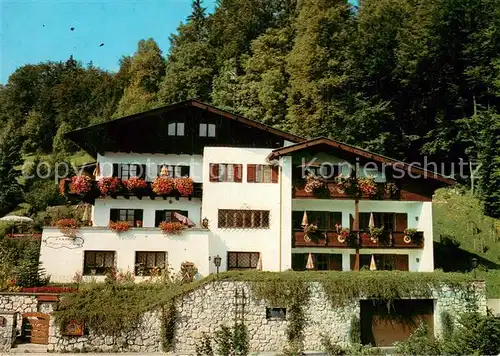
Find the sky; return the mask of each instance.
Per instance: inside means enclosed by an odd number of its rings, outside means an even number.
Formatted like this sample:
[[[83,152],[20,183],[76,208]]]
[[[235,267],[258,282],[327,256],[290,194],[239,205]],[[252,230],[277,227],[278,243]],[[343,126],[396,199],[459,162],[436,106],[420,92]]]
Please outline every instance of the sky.
[[[28,63],[33,64],[48,60],[59,61],[68,59],[70,55],[85,64],[92,61],[95,66],[116,72],[119,66],[118,61],[124,55],[131,55],[136,51],[138,40],[153,37],[164,52],[168,51],[170,34],[175,32],[180,22],[184,21],[190,13],[191,0],[0,0],[0,26],[1,30],[0,83],[5,85],[9,76],[17,68]],[[213,11],[215,0],[204,0],[204,6]]]

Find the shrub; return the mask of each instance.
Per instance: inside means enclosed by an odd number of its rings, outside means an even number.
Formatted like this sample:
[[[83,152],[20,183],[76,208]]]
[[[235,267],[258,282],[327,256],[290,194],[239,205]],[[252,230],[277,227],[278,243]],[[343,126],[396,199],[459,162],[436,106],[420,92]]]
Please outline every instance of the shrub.
[[[18,285],[25,287],[32,287],[37,286],[43,284],[44,280],[44,270],[41,266],[41,262],[39,260],[39,242],[29,242],[23,250],[21,259],[19,263],[18,270],[18,279],[17,281]]]
[[[425,324],[421,323],[417,329],[413,332],[407,340],[395,343],[396,351],[397,355],[414,355],[418,354],[429,355],[438,355],[442,353],[442,348],[440,342],[433,337],[429,336],[429,331]]]
[[[200,341],[196,346],[196,355],[201,356],[213,356],[214,354],[212,347],[212,338],[207,333],[203,333],[202,337]]]

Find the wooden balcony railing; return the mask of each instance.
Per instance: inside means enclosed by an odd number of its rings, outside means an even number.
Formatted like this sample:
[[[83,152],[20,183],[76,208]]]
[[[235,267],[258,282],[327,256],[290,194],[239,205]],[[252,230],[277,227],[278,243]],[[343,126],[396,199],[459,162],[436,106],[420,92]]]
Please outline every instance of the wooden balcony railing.
[[[346,193],[339,191],[339,186],[335,181],[326,182],[326,189],[323,190],[318,194],[311,192],[306,192],[305,187],[306,183],[304,179],[293,179],[292,196],[294,198],[299,198],[334,199],[354,199]],[[363,194],[358,198],[363,199],[395,200],[399,200],[399,194],[392,195],[386,192],[384,183],[376,183],[377,187],[377,195],[374,197],[370,197]]]
[[[405,232],[385,232],[378,240],[372,239],[369,232],[361,231],[354,231],[351,233],[351,237],[342,242],[342,236],[339,240],[339,234],[335,231],[320,231],[315,235],[317,239],[311,238],[310,241],[306,241],[305,234],[303,230],[296,230],[292,232],[292,247],[317,247],[340,248],[414,248],[412,249],[423,248],[424,244],[424,239],[423,232],[418,232],[416,236],[408,242],[405,241]]]

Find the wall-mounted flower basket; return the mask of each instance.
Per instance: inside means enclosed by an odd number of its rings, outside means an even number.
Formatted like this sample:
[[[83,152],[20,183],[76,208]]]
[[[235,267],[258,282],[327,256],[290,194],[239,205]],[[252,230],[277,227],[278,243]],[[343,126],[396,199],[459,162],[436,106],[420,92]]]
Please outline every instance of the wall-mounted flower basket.
[[[357,182],[358,188],[360,193],[366,196],[371,198],[376,196],[378,192],[377,185],[375,184],[374,177],[367,177],[363,178],[358,178]]]
[[[152,191],[156,194],[160,196],[164,196],[165,197],[173,192],[174,188],[175,188],[174,179],[169,177],[164,176],[160,176],[160,177],[155,178],[152,183]]]
[[[68,218],[69,219],[61,219],[56,221],[55,226],[60,229],[60,230],[65,236],[75,238],[77,234],[79,226],[79,224],[76,219],[72,219]]]
[[[147,184],[144,179],[143,179],[136,177],[132,177],[127,180],[123,180],[122,182],[123,184],[129,191],[137,193],[143,191],[147,188]]]
[[[169,235],[179,235],[186,227],[182,223],[176,222],[168,222],[164,221],[160,223],[160,228],[164,234]]]
[[[385,195],[393,199],[398,197],[399,193],[399,189],[396,184],[392,182],[389,182],[385,184],[384,191]]]
[[[100,178],[97,184],[101,195],[115,195],[123,189],[123,186],[121,180],[117,177],[103,177],[101,178]]]
[[[413,243],[418,245],[422,244],[423,236],[423,234],[419,233],[416,229],[412,228],[408,228],[404,230],[404,235],[403,239],[404,243],[409,244],[413,242]]]
[[[351,197],[356,197],[358,194],[358,186],[356,177],[346,176],[342,174],[339,174],[336,178],[337,188],[336,186],[337,191],[341,194],[345,194]]]
[[[307,193],[312,193],[315,197],[320,198],[328,198],[330,195],[327,184],[323,178],[314,176],[309,174],[306,178],[306,183],[304,187],[304,191]]]
[[[194,184],[192,179],[187,177],[182,177],[184,178],[176,178],[175,181],[175,187],[181,196],[190,196],[193,194],[194,190]]]
[[[129,230],[131,226],[131,223],[126,221],[121,221],[115,222],[111,221],[108,226],[109,229],[117,233],[120,233],[125,232]]]

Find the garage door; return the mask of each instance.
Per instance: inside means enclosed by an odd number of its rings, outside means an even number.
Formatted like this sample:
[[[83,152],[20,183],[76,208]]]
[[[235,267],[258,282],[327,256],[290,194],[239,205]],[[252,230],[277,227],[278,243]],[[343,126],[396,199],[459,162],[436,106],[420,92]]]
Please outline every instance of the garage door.
[[[371,300],[365,300],[361,301],[361,339],[363,344],[370,344],[376,346],[390,346],[395,342],[407,339],[410,335],[419,325],[421,321],[428,327],[430,335],[433,335],[433,300],[423,299],[417,300],[396,300],[388,307],[386,302]]]

